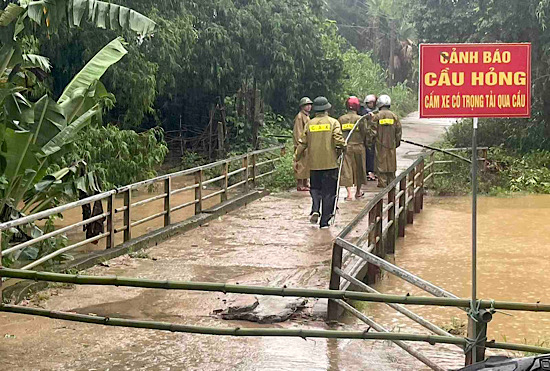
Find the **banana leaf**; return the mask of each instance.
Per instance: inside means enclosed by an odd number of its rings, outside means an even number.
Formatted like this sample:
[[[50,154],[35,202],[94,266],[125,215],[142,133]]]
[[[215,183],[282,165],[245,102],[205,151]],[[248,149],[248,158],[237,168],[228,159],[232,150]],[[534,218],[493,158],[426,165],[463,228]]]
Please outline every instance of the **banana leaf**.
[[[109,67],[120,60],[125,55],[128,53],[123,44],[123,39],[119,37],[113,40],[108,44],[92,58],[72,80],[66,87],[58,101],[61,104],[75,94],[76,89],[87,89],[95,80],[99,80]]]

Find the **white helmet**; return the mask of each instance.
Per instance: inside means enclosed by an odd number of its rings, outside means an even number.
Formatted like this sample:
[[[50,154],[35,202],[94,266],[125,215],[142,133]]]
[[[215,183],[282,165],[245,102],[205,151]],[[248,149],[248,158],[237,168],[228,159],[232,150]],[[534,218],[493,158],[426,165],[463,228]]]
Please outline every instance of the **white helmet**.
[[[378,107],[391,106],[391,98],[387,95],[384,94],[379,97],[377,103],[378,103]]]
[[[368,94],[370,95],[367,95],[364,101],[365,104],[370,103],[368,102],[372,102],[375,103],[377,99],[376,95],[372,94]]]

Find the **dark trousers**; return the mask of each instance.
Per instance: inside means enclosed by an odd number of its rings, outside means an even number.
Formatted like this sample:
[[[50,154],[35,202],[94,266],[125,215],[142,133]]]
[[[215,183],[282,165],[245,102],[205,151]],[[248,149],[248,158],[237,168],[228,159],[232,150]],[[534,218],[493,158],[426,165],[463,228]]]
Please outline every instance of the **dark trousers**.
[[[320,212],[322,205],[322,209],[320,221],[320,225],[323,226],[327,225],[332,216],[334,209],[336,198],[338,169],[329,169],[327,170],[311,170],[310,175],[310,192],[312,199],[312,212]]]
[[[366,168],[367,174],[370,172],[374,173],[375,149],[374,143],[372,146],[366,148]]]

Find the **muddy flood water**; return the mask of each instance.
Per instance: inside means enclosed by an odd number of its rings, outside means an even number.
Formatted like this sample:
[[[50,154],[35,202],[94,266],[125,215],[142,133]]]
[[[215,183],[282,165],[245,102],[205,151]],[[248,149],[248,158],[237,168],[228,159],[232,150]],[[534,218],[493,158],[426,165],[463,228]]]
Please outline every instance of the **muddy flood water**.
[[[507,198],[481,197],[478,202],[478,298],[531,303],[541,302],[550,303],[550,287],[547,273],[550,268],[550,235],[547,230],[550,219],[550,195],[531,195]],[[463,298],[471,296],[471,198],[426,198],[423,212],[415,216],[414,225],[407,227],[405,239],[400,239],[396,248],[395,264]],[[496,314],[488,328],[488,338],[503,341],[548,346],[550,339],[550,313],[507,312],[512,315]],[[466,314],[458,309],[433,307],[411,307],[415,312],[440,325],[459,327],[461,322],[466,323]],[[386,306],[373,304],[364,309],[367,313],[393,329],[408,328],[411,321]],[[385,275],[375,288],[383,293],[429,295],[391,275]]]

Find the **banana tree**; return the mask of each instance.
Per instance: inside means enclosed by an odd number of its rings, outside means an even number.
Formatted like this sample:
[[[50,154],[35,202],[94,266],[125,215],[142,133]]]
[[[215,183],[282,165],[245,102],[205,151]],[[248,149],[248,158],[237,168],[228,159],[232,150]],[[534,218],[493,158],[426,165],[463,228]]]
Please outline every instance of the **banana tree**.
[[[0,148],[0,170],[6,184],[0,191],[0,211],[7,207],[29,211],[31,205],[40,200],[40,205],[34,205],[32,210],[42,209],[52,201],[51,197],[45,199],[33,194],[45,191],[44,182],[52,177],[46,177],[46,170],[50,164],[62,155],[65,148],[76,139],[78,132],[93,121],[100,119],[104,100],[109,101],[110,95],[98,80],[109,67],[121,59],[127,53],[121,38],[116,38],[95,55],[67,86],[56,102],[46,94],[36,102],[30,102],[18,91],[7,94],[3,102],[3,111],[0,117],[4,125],[2,132],[2,144]],[[26,195],[27,202],[25,206],[20,205]],[[53,176],[58,182],[60,176]],[[19,90],[15,85],[14,90]]]

